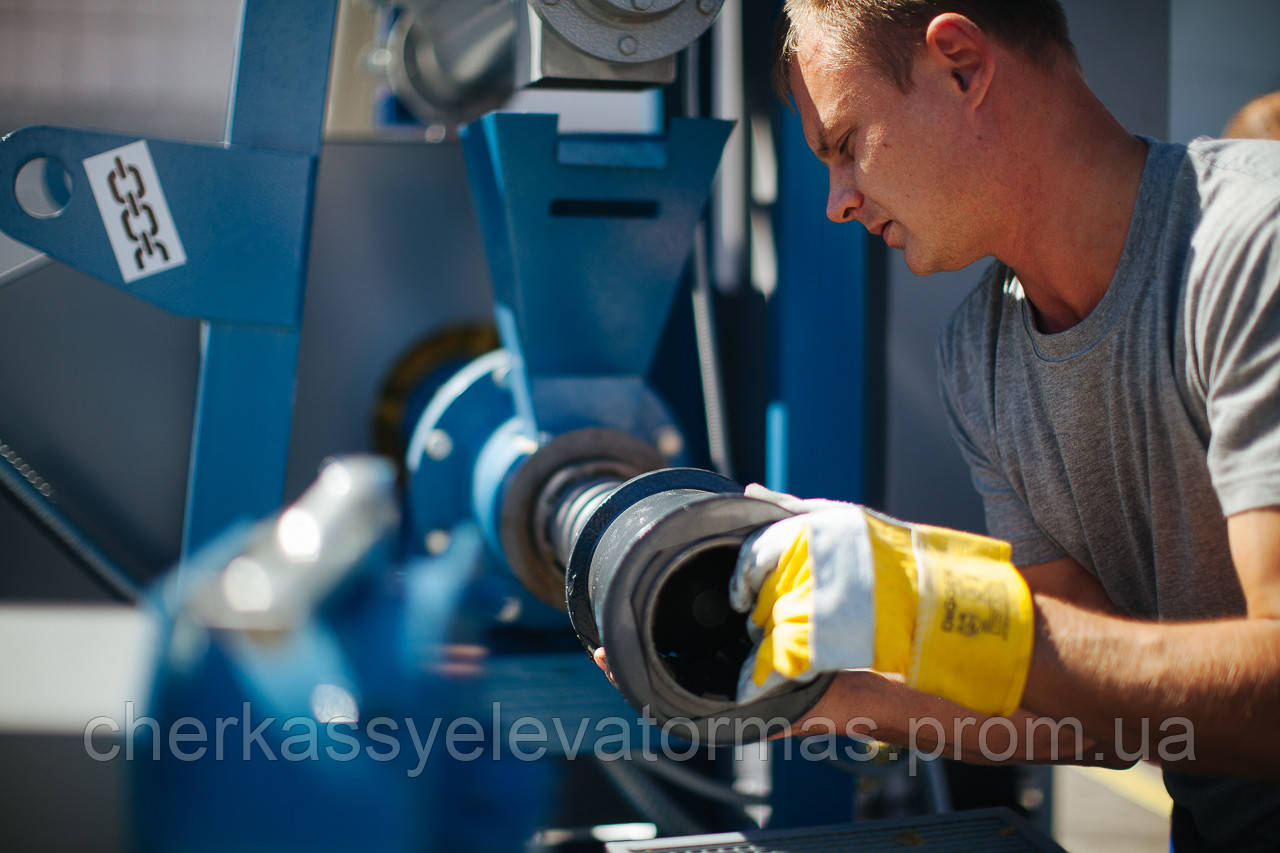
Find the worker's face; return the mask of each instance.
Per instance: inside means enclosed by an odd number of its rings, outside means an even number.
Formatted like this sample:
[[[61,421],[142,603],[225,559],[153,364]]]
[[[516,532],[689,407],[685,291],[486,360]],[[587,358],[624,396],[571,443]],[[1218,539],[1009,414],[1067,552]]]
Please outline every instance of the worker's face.
[[[956,101],[946,89],[946,77],[939,81],[928,67],[913,75],[914,88],[906,95],[880,72],[865,66],[834,67],[826,61],[820,43],[814,48],[799,50],[791,64],[791,84],[808,144],[829,170],[828,218],[840,224],[854,219],[893,248],[903,250],[907,264],[917,275],[962,267],[984,256],[976,230],[977,218],[961,208],[969,196],[954,128]]]

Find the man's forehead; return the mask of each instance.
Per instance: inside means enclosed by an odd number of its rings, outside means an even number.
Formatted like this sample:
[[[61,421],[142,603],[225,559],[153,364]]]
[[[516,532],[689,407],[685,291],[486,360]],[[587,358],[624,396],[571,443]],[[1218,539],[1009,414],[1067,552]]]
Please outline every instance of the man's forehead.
[[[816,154],[821,157],[828,153],[834,143],[833,134],[839,130],[838,126],[858,99],[863,77],[857,67],[836,62],[827,55],[813,54],[802,55],[798,50],[790,69],[790,83],[807,141]]]

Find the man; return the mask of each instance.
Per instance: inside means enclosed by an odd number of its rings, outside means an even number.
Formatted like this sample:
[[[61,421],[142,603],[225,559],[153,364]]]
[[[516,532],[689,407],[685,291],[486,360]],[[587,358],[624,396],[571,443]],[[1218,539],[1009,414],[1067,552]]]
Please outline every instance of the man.
[[[789,36],[780,57],[811,145],[830,170],[829,218],[857,221],[901,251],[916,274],[958,268],[991,254],[1000,262],[956,314],[940,341],[940,378],[953,429],[984,500],[991,534],[1007,540],[1035,602],[1035,643],[1021,706],[1034,714],[1078,718],[1099,742],[1114,738],[1114,719],[1150,721],[1151,758],[1162,721],[1185,717],[1194,726],[1195,754],[1179,771],[1274,776],[1280,771],[1280,740],[1271,728],[1280,715],[1280,422],[1280,148],[1206,143],[1186,150],[1132,137],[1110,116],[1085,85],[1056,2],[795,2],[788,4]],[[1280,797],[1276,788],[1169,773],[1176,844],[1181,848],[1276,844]],[[872,717],[850,675],[823,704]],[[913,714],[919,700],[902,694],[902,709]]]
[[[829,218],[860,223],[904,256],[916,274],[958,269],[990,255],[999,261],[957,312],[939,342],[940,382],[954,433],[985,503],[989,532],[1010,545],[895,522],[847,505],[797,503],[798,516],[769,528],[744,550],[731,594],[761,643],[743,671],[739,699],[747,701],[786,679],[844,670],[811,714],[898,743],[936,735],[968,756],[1129,763],[1135,753],[1165,763],[1175,849],[1273,849],[1280,838],[1280,787],[1265,781],[1280,771],[1280,434],[1280,144],[1200,141],[1187,149],[1131,136],[1085,85],[1057,0],[788,0],[776,68],[795,100],[809,145],[830,171]],[[1082,751],[1022,722],[1039,717],[1077,721],[1088,739]],[[1011,716],[1012,752],[974,735],[989,720],[973,711]],[[1161,750],[1161,739],[1185,728],[1179,750]],[[926,732],[915,721],[942,720]]]

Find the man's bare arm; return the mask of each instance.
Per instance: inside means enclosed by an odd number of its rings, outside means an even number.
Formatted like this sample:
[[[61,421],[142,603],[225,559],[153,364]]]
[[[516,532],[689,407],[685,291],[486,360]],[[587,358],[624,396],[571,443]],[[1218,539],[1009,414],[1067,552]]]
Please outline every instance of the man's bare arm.
[[[981,764],[1032,763],[1090,764],[1116,768],[1129,767],[1135,759],[1117,756],[1109,744],[1087,736],[1078,721],[1052,719],[1021,710],[1005,718],[990,717],[941,698],[912,690],[900,682],[872,671],[840,672],[820,702],[792,729],[795,734],[824,734],[829,732],[873,738],[917,750],[929,757],[942,757]]]
[[[1238,514],[1228,520],[1229,541],[1248,607],[1248,617],[1207,622],[1177,624],[1140,622],[1082,608],[1070,601],[1045,592],[1035,592],[1037,635],[1023,706],[1031,710],[1081,719],[1085,732],[1096,736],[1115,730],[1115,719],[1123,719],[1124,749],[1135,750],[1141,741],[1154,759],[1171,720],[1188,720],[1194,739],[1194,760],[1178,760],[1179,769],[1196,772],[1273,777],[1280,775],[1280,741],[1274,734],[1275,719],[1280,719],[1280,509],[1261,509]],[[1075,565],[1074,571],[1088,579],[1086,571]]]

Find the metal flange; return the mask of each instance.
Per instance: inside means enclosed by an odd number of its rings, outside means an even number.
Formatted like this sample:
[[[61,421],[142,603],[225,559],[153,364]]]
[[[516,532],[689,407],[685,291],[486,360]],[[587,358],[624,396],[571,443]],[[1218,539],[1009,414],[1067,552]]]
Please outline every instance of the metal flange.
[[[719,12],[724,0],[529,0],[545,23],[576,48],[603,60],[624,63],[649,62],[671,56],[689,45],[709,28]]]
[[[617,430],[601,428],[584,428],[557,436],[541,447],[516,470],[505,490],[499,527],[502,550],[514,573],[525,586],[542,600],[561,610],[565,609],[565,567],[557,556],[549,528],[562,503],[562,496],[574,483],[611,478],[621,483],[644,472],[660,468],[667,463],[657,449],[635,437]]]
[[[406,491],[410,528],[414,539],[431,555],[443,549],[432,542],[447,543],[449,529],[472,516],[473,474],[486,442],[515,416],[515,406],[507,383],[512,359],[506,350],[495,350],[473,360],[454,373],[440,386],[419,416],[409,440],[405,458],[407,476]]]

